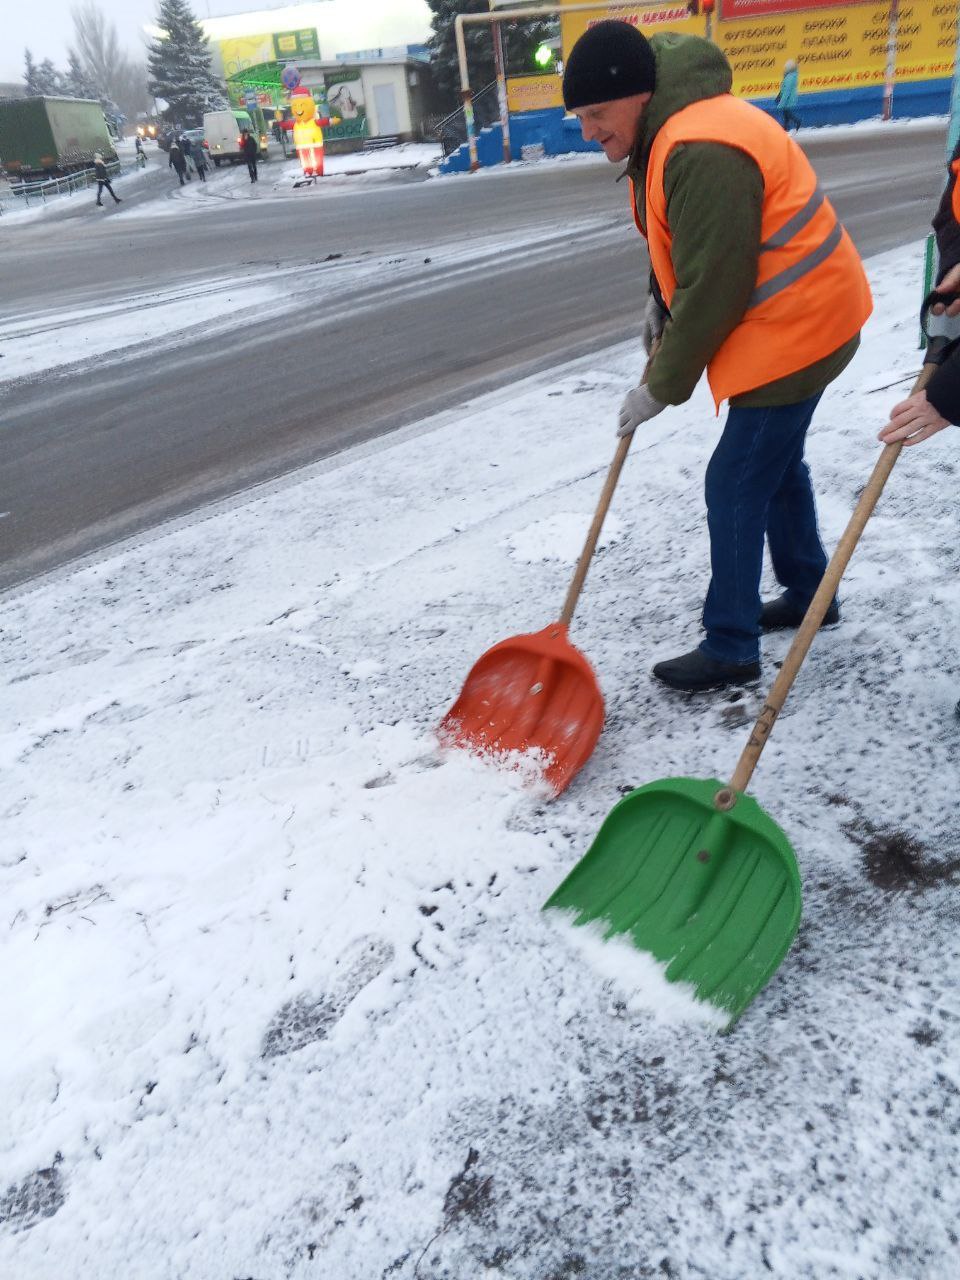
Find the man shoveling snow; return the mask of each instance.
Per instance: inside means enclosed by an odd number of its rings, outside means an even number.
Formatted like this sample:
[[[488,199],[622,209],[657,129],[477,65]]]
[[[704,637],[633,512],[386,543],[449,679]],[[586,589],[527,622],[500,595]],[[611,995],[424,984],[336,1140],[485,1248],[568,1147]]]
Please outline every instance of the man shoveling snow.
[[[712,575],[703,611],[704,641],[692,651],[655,665],[652,674],[672,688],[690,692],[751,682],[760,676],[760,631],[799,625],[826,567],[803,442],[824,389],[850,364],[873,304],[861,261],[802,151],[768,115],[731,94],[731,67],[718,47],[700,37],[666,34],[647,39],[625,21],[596,22],[574,45],[563,76],[564,105],[579,117],[585,141],[598,141],[611,163],[627,162],[633,216],[650,249],[652,290],[645,317],[645,346],[660,338],[645,381],[629,392],[621,408],[619,434],[628,434],[672,405],[686,403],[705,369],[716,406],[729,399],[728,419],[705,474]],[[765,535],[769,541],[774,570],[785,591],[779,599],[761,607],[759,589]],[[840,620],[836,601],[824,621]]]

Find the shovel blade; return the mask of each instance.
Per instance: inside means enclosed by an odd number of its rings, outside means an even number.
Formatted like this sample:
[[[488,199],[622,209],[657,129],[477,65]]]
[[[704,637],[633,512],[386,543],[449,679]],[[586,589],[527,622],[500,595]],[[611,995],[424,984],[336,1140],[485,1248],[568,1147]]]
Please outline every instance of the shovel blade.
[[[536,633],[513,636],[490,648],[473,666],[458,697],[438,728],[443,744],[484,753],[541,751],[545,761],[544,778],[557,795],[567,786],[592,753],[604,723],[604,701],[595,675],[586,657],[568,641],[566,627],[558,621]]]
[[[608,938],[619,934],[666,965],[666,978],[692,985],[698,998],[709,1002],[729,1014],[728,1030],[776,971],[795,937],[801,914],[801,883],[795,856],[783,832],[749,796],[740,795],[732,811],[718,812],[713,799],[724,784],[715,780],[664,779],[632,791],[610,812],[590,848],[544,906],[577,911],[576,924],[601,921]]]

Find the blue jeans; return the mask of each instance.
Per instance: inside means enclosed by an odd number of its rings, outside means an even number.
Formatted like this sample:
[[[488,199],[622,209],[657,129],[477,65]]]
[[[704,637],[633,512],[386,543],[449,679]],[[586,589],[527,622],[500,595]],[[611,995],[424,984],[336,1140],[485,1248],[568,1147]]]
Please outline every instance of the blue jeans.
[[[699,648],[711,658],[738,665],[758,661],[761,601],[759,592],[765,535],[768,541],[775,576],[801,610],[811,601],[828,561],[818,531],[815,501],[808,468],[803,458],[805,437],[820,394],[787,406],[760,408],[731,408],[720,440],[706,469],[705,490],[711,548],[712,576],[703,611],[703,624],[707,634]]]

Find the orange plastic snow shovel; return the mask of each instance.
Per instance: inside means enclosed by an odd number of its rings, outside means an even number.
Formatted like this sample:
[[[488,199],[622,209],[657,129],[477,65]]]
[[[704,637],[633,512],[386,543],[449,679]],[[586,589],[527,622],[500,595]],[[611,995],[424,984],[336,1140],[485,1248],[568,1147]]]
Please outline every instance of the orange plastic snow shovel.
[[[442,743],[482,752],[541,751],[545,761],[544,777],[557,795],[567,786],[592,753],[603,726],[604,702],[595,673],[586,657],[568,640],[568,631],[632,438],[629,434],[620,439],[592,523],[559,619],[540,631],[511,637],[490,648],[473,666],[458,697],[439,726]]]

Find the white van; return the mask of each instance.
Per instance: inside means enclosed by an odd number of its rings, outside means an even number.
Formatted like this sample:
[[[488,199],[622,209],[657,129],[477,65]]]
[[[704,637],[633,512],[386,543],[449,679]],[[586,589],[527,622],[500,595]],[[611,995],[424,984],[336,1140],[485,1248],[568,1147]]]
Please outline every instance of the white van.
[[[242,130],[246,130],[253,136],[258,138],[260,158],[267,159],[267,141],[265,135],[258,136],[255,125],[248,112],[241,109],[226,109],[205,113],[203,117],[203,131],[209,152],[215,166],[219,167],[222,160],[229,160],[231,164],[243,160],[240,136]]]

